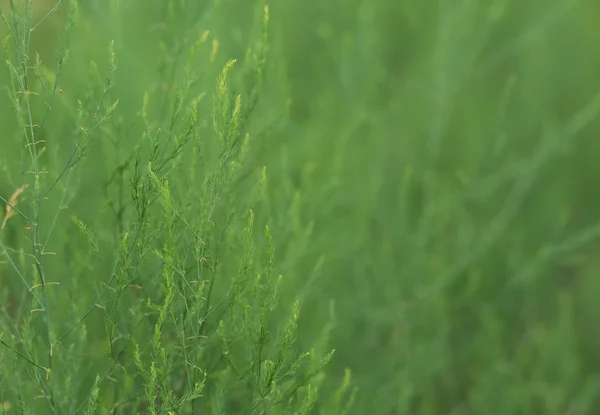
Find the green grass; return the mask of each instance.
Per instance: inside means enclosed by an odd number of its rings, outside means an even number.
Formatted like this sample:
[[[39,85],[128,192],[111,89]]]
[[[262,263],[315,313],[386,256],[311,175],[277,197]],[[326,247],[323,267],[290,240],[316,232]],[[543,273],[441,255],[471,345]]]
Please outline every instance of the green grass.
[[[597,4],[581,1],[378,1],[354,0],[265,2],[251,1],[53,1],[1,0],[4,62],[0,70],[0,366],[0,414],[453,414],[597,414],[600,410],[600,337],[596,334],[600,235],[600,199],[596,194],[600,101]]]

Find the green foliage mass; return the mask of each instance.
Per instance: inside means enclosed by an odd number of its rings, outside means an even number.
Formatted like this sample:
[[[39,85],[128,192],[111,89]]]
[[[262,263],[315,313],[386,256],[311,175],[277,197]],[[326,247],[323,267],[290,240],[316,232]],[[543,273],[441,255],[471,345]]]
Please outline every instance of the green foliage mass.
[[[476,415],[481,414],[600,414],[600,338],[597,334],[600,260],[600,199],[595,191],[600,153],[600,71],[598,5],[591,1],[427,0],[291,0],[270,2],[251,0],[0,0],[2,53],[0,111],[0,414],[322,414]]]

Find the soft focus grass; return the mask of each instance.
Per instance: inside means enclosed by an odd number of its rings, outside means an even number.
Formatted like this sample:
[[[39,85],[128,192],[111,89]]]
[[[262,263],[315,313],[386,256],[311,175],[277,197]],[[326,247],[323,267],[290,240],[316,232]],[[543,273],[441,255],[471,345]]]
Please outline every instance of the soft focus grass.
[[[352,373],[345,399],[358,387],[351,414],[595,414],[600,412],[600,369],[597,300],[600,296],[600,199],[596,193],[600,154],[600,57],[595,51],[600,40],[599,5],[589,1],[416,1],[307,0],[271,3],[268,59],[259,103],[245,128],[252,138],[247,163],[233,200],[241,209],[264,165],[268,175],[265,195],[253,207],[259,225],[268,225],[276,246],[276,273],[282,275],[279,307],[272,324],[284,326],[296,298],[301,305],[297,350],[337,351],[326,369],[315,412],[328,414],[346,374]],[[158,104],[164,96],[172,98],[173,85],[181,79],[183,68],[178,66],[173,76],[161,72],[161,65],[172,63],[180,44],[195,41],[196,32],[211,31],[194,69],[199,75],[199,128],[210,149],[211,102],[216,79],[227,60],[239,59],[232,72],[233,92],[248,96],[243,68],[247,49],[259,35],[263,3],[251,1],[198,2],[191,13],[175,13],[166,19],[164,6],[172,1],[83,1],[59,88],[43,137],[52,157],[45,164],[59,167],[71,150],[74,106],[96,88],[89,62],[96,61],[101,77],[107,69],[107,46],[113,39],[119,63],[111,96],[120,100],[108,126],[97,133],[73,179],[74,195],[51,240],[56,256],[45,258],[49,276],[62,285],[49,288],[56,307],[69,295],[87,305],[103,287],[112,266],[111,230],[118,226],[107,201],[119,198],[118,185],[108,185],[111,175],[139,141],[144,124],[141,113],[145,92],[151,97],[150,117],[159,119],[171,112]],[[0,195],[6,199],[29,179],[23,134],[5,93],[0,98]],[[33,47],[52,69],[69,8],[66,1],[33,34]],[[87,319],[86,371],[99,373],[108,360],[103,315],[94,311]],[[0,285],[7,314],[22,324],[21,301],[30,302],[10,264],[0,262]],[[87,251],[70,252],[86,240],[69,219],[74,215],[100,236],[109,255],[86,270]],[[0,399],[16,406],[10,368],[13,353],[1,350],[2,385]],[[25,224],[13,217],[1,235],[4,246],[19,245]],[[183,194],[193,183],[182,168],[169,173],[169,182]],[[69,310],[54,309],[52,320],[59,333],[70,326]],[[101,385],[101,401],[111,410],[114,386]],[[76,292],[70,292],[68,269],[78,270]],[[81,375],[84,399],[94,378]],[[43,114],[43,102],[32,98],[37,119]],[[8,85],[8,70],[0,68],[0,86]],[[46,202],[53,207],[59,205],[60,191]],[[230,255],[241,256],[242,248],[233,242]],[[49,209],[40,220],[51,221],[55,210]],[[122,365],[134,372],[133,357]],[[43,404],[31,403],[30,408],[49,410]],[[265,241],[257,243],[257,251],[266,252]],[[242,414],[256,409],[231,407]],[[42,325],[35,327],[44,345]],[[116,136],[118,152],[109,144]],[[152,274],[152,262],[142,273]]]

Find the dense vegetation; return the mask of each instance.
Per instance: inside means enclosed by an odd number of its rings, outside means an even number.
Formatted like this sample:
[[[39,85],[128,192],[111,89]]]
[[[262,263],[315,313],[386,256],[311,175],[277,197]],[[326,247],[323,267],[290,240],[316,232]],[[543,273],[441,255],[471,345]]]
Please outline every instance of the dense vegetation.
[[[599,6],[591,1],[425,0],[291,0],[268,3],[251,0],[0,0],[4,64],[0,69],[0,339],[0,414],[453,414],[596,414],[600,412],[600,337],[597,333],[600,291],[600,199],[596,192],[600,155]]]

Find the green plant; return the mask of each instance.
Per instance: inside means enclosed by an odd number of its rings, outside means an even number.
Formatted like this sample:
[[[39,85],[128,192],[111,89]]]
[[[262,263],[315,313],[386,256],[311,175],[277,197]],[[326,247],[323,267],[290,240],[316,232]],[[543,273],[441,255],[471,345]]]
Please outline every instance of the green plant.
[[[580,1],[432,0],[292,0],[271,3],[266,16],[264,3],[253,0],[88,0],[79,3],[63,0],[0,0],[3,19],[0,30],[6,65],[0,65],[0,409],[6,413],[202,413],[420,414],[597,414],[600,406],[598,345],[599,198],[597,194],[600,118],[597,3]]]
[[[87,20],[72,0],[54,66],[46,66],[31,42],[36,30],[63,5],[58,1],[45,16],[34,20],[35,4],[27,0],[14,0],[1,14],[9,33],[5,45],[9,76],[6,85],[16,118],[15,140],[24,157],[25,175],[16,175],[17,167],[9,163],[2,186],[11,188],[24,179],[25,183],[9,198],[0,197],[6,208],[0,239],[0,252],[5,260],[0,274],[3,290],[0,341],[2,345],[0,403],[21,413],[139,413],[160,414],[203,413],[309,413],[316,402],[322,371],[334,352],[297,351],[299,303],[290,308],[280,302],[277,290],[282,277],[278,274],[274,238],[264,225],[264,236],[256,238],[254,209],[259,209],[267,187],[267,170],[248,162],[248,152],[255,139],[248,127],[260,98],[267,60],[269,13],[264,5],[256,41],[250,45],[243,61],[227,60],[218,75],[214,92],[210,92],[212,68],[217,64],[219,41],[202,24],[218,7],[217,3],[204,10],[193,2],[166,1],[160,19],[171,30],[158,36],[163,50],[158,62],[157,83],[144,94],[140,112],[121,108],[114,86],[118,81],[118,43],[110,41],[105,76],[93,60],[83,84],[69,82],[69,94],[63,91],[64,78],[82,70],[82,61],[72,49],[73,32]],[[83,170],[94,171],[103,159],[103,172],[91,183]],[[191,24],[187,27],[177,26],[182,16]]]

